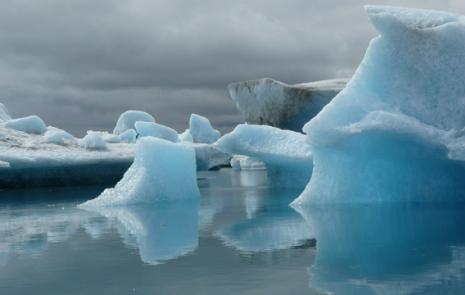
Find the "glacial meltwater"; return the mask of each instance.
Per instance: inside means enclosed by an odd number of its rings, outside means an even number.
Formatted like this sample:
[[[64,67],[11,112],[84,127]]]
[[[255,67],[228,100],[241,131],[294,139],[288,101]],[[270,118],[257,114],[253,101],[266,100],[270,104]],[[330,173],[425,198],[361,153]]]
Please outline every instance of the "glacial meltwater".
[[[281,186],[279,179],[269,180],[266,171],[235,171],[230,168],[217,171],[201,172],[197,177],[202,198],[187,201],[101,208],[94,211],[79,209],[77,205],[98,195],[104,189],[100,187],[82,187],[54,189],[0,191],[0,294],[248,294],[461,294],[465,288],[465,206],[441,204],[407,204],[315,206],[296,210],[288,206],[305,188],[288,188]]]

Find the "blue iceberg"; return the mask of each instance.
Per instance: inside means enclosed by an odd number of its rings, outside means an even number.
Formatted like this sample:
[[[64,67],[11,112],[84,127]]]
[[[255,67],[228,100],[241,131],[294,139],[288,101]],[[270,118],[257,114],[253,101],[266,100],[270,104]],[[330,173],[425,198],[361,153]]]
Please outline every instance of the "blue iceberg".
[[[314,169],[310,183],[293,205],[298,206],[315,203],[350,202],[405,202],[464,201],[465,194],[465,91],[465,17],[435,11],[377,6],[367,6],[366,10],[373,25],[380,32],[380,36],[371,41],[363,61],[346,88],[327,105],[318,115],[305,125],[303,129],[312,148]]]
[[[197,185],[196,162],[195,151],[192,147],[152,137],[139,139],[134,162],[114,188],[107,189],[98,197],[80,205],[81,208],[113,206],[168,201],[195,199],[199,197],[200,193]]]

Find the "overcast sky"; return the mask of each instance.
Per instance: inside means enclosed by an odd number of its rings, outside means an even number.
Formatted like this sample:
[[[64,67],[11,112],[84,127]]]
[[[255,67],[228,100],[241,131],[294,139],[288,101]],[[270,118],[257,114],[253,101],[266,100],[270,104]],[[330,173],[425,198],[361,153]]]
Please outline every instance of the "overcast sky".
[[[360,1],[356,0],[288,0],[284,1],[260,0],[68,0],[1,0],[0,5],[0,99],[15,117],[38,113],[48,124],[66,129],[79,136],[89,129],[112,129],[119,114],[126,109],[142,109],[155,116],[158,122],[182,130],[187,127],[188,117],[193,112],[209,117],[215,126],[225,131],[242,120],[225,90],[229,82],[266,77],[270,77],[290,83],[306,82],[337,77],[350,77],[362,58],[369,40],[376,35],[365,15],[363,5],[367,3],[438,9],[465,14],[465,0]]]

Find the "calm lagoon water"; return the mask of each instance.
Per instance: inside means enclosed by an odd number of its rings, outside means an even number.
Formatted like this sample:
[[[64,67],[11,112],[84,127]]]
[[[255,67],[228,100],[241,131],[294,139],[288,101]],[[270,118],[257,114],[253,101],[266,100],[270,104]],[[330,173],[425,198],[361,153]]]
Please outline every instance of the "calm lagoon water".
[[[103,188],[95,187],[0,192],[0,294],[329,294],[465,294],[465,207],[455,205],[358,206],[322,207],[297,211],[287,206],[303,188],[281,188],[278,180],[270,181],[264,171],[234,172],[230,168],[219,171],[200,173],[199,184],[202,194],[201,201],[106,209],[93,212],[77,209],[76,205],[99,194]]]

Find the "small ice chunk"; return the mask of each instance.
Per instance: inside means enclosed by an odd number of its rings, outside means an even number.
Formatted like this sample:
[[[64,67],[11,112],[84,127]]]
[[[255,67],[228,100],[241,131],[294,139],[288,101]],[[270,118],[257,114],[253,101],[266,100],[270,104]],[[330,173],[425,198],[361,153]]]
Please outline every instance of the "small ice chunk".
[[[140,137],[145,137],[149,136],[164,139],[173,142],[178,142],[179,138],[178,133],[173,129],[164,125],[152,122],[136,122],[135,127],[137,132]]]
[[[254,158],[245,156],[237,155],[236,155],[231,159],[230,163],[232,168],[236,170],[266,170],[266,164],[263,162]]]
[[[12,119],[7,109],[4,104],[0,103],[0,121],[7,121]]]
[[[49,126],[46,131],[44,135],[45,141],[47,143],[57,144],[60,145],[64,145],[68,143],[72,142],[75,140],[74,136],[67,132],[61,129],[50,126]]]
[[[193,142],[198,143],[213,143],[220,138],[221,135],[219,131],[213,128],[209,120],[206,118],[196,114],[191,114],[189,125],[190,125],[189,132],[193,138]]]
[[[79,207],[110,206],[144,203],[150,203],[164,201],[171,201],[198,198],[200,195],[197,185],[195,152],[192,147],[182,144],[151,137],[147,137],[139,140],[137,144],[136,153],[134,161],[123,177],[114,188],[106,189],[98,198],[85,202]]]
[[[88,131],[87,130],[87,135],[83,138],[80,141],[80,146],[89,150],[104,150],[107,148],[104,140],[103,137],[100,132]]]
[[[119,118],[113,131],[113,133],[118,135],[130,129],[135,129],[135,124],[137,121],[148,122],[155,122],[155,119],[149,114],[142,111],[130,110],[121,114]]]
[[[184,132],[179,135],[179,139],[184,142],[193,142],[193,138],[189,130],[190,129],[186,129]]]
[[[5,161],[1,161],[0,159],[0,168],[10,168],[10,163]]]
[[[33,116],[22,117],[24,118],[13,119],[6,122],[5,125],[6,127],[20,131],[32,134],[42,134],[46,132],[47,128],[43,120],[39,117],[35,115],[31,115]]]
[[[137,132],[133,129],[129,129],[123,132],[124,133],[119,134],[120,141],[123,142],[130,143],[134,143],[136,140],[137,136]]]

